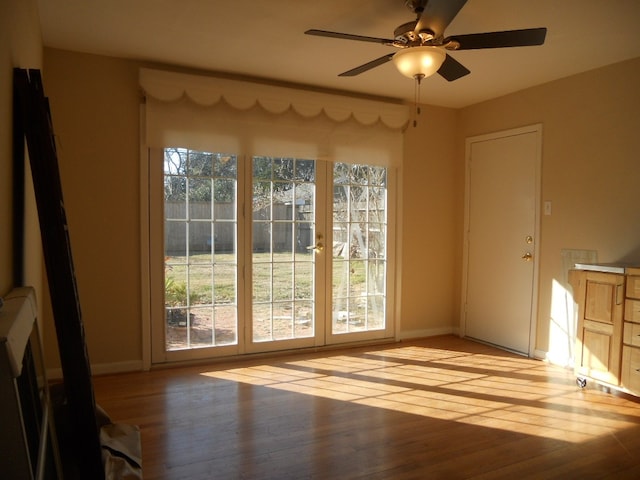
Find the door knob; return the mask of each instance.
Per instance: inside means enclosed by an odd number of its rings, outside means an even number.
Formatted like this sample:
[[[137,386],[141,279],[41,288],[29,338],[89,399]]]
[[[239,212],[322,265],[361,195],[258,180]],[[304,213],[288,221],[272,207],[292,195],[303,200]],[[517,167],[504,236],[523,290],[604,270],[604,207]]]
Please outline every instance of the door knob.
[[[315,245],[314,245],[307,247],[309,250],[313,250],[315,253],[319,253],[323,251],[324,247],[323,243],[321,242],[319,242]]]
[[[324,243],[323,245],[322,240],[323,236],[321,234],[317,235],[317,242],[315,245],[311,245],[307,247],[308,250],[312,250],[316,253],[318,253],[322,252],[324,248]]]
[[[533,257],[533,256],[530,252],[526,252],[521,258],[527,262],[531,261]]]

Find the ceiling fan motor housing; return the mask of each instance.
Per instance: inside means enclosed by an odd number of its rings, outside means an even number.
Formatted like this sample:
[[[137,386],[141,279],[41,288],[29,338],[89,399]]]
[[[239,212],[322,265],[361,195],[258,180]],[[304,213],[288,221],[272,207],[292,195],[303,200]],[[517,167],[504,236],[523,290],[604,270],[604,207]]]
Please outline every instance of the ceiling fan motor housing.
[[[400,45],[396,46],[419,46],[431,41],[434,39],[434,33],[429,30],[423,30],[419,32],[415,30],[417,23],[415,20],[401,25],[394,30],[394,38]]]

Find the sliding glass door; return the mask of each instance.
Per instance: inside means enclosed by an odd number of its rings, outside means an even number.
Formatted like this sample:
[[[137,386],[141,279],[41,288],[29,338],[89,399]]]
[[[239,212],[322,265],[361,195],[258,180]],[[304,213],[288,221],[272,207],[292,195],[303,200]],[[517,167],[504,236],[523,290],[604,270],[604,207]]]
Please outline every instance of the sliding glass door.
[[[162,258],[162,279],[152,283],[152,358],[155,363],[284,349],[308,347],[393,336],[389,313],[388,258],[388,171],[381,167],[326,162],[304,159],[257,156],[246,158],[232,154],[206,152],[177,148],[163,151],[162,198],[162,216],[150,215],[156,219],[162,218],[163,247],[151,247],[151,263]]]

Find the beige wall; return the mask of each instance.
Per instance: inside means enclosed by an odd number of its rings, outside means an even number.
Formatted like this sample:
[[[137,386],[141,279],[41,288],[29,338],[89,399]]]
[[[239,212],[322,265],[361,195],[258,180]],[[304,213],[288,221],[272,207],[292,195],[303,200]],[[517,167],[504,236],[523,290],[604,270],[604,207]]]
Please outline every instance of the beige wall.
[[[95,365],[94,372],[100,372],[100,365],[109,364],[125,369],[142,359],[141,328],[139,193],[139,93],[137,85],[137,65],[127,61],[47,49],[44,58],[44,88],[50,100],[54,130],[58,140],[58,158],[79,294],[90,360]],[[49,367],[58,367],[52,322],[48,322],[49,330],[45,330]]]
[[[400,337],[405,338],[451,333],[457,326],[454,321],[455,304],[459,301],[455,296],[455,288],[459,275],[456,259],[460,254],[458,242],[456,238],[458,219],[456,208],[461,186],[456,178],[460,173],[455,155],[455,131],[457,112],[451,108],[423,107],[416,127],[409,126],[405,134],[405,148],[402,171],[401,213],[402,227],[400,234],[400,243],[402,247]]]
[[[0,245],[0,295],[5,295],[13,286],[13,246],[12,237],[13,233],[12,220],[13,213],[12,152],[12,86],[13,68],[41,68],[42,60],[42,44],[36,0],[8,0],[0,2],[0,169]],[[41,252],[37,216],[31,183],[26,181],[25,230],[25,263],[23,275],[24,284],[35,286],[38,298],[42,296],[42,275]]]
[[[141,346],[142,339],[140,277],[138,114],[139,103],[136,62],[45,48],[45,89],[50,98],[55,131],[59,139],[59,159],[79,291],[91,362],[101,371],[101,365],[118,364],[124,368],[132,367],[142,359]],[[456,271],[450,267],[456,256],[454,201],[457,195],[455,191],[454,126],[455,110],[426,107],[417,128],[410,128],[406,136],[403,198],[405,225],[398,237],[406,256],[402,271],[402,337],[451,332]],[[50,330],[48,351],[55,352],[55,342]],[[47,359],[50,367],[56,367],[57,357],[53,354]],[[437,279],[428,273],[439,271]]]
[[[564,278],[560,254],[561,248],[598,249],[602,261],[639,260],[640,226],[633,205],[638,203],[639,170],[633,144],[640,108],[636,85],[640,83],[640,59],[565,79],[458,111],[444,108],[425,107],[417,128],[409,127],[406,133],[401,198],[402,226],[397,236],[403,259],[400,265],[401,328],[400,338],[458,331],[460,298],[464,183],[464,139],[469,136],[538,123],[543,123],[543,160],[542,199],[553,201],[553,216],[542,218],[540,273],[539,325],[536,348],[544,353],[549,347],[552,280]],[[142,360],[139,224],[138,109],[137,62],[45,49],[45,88],[51,98],[54,125],[60,141],[59,159],[91,363],[131,367]],[[561,350],[556,356],[568,355]]]
[[[564,285],[565,274],[561,254],[562,249],[597,250],[599,262],[634,262],[640,265],[640,167],[638,149],[640,120],[640,58],[557,81],[463,109],[458,124],[458,161],[463,162],[465,137],[538,123],[543,124],[542,171],[542,201],[552,201],[552,216],[541,216],[539,296],[536,349],[561,362],[571,355],[572,340],[560,331],[567,323],[561,312],[562,299],[557,288]],[[457,215],[462,215],[463,204],[459,204]],[[461,188],[463,178],[459,176],[457,189]],[[555,280],[556,292],[552,296]]]

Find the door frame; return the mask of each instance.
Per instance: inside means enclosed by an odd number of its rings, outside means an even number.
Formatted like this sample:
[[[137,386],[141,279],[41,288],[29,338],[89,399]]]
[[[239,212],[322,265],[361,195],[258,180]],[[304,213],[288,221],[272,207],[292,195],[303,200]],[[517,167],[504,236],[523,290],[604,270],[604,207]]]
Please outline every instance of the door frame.
[[[140,191],[141,309],[143,369],[147,371],[157,364],[176,363],[282,350],[283,342],[273,342],[267,347],[261,344],[253,345],[248,340],[251,328],[243,328],[238,331],[238,344],[218,347],[215,355],[210,355],[211,349],[203,349],[191,358],[159,358],[153,349],[153,343],[158,341],[152,319],[159,315],[158,305],[154,303],[152,290],[159,288],[154,282],[159,278],[164,278],[162,273],[163,265],[153,260],[158,256],[151,244],[151,238],[163,238],[163,216],[157,217],[161,212],[152,207],[152,196],[159,194],[153,186],[161,172],[152,166],[163,154],[163,148],[149,148],[141,138],[140,147]],[[398,339],[400,301],[397,281],[400,276],[397,243],[399,191],[399,175],[395,166],[387,166],[387,229],[386,329],[353,333],[346,340],[344,335],[333,335],[327,315],[330,311],[331,289],[330,261],[325,261],[323,269],[316,272],[316,292],[325,291],[324,301],[317,303],[316,311],[324,320],[324,327],[319,329],[316,323],[316,335],[290,346],[290,348],[312,348],[353,345],[365,342]],[[329,228],[332,203],[333,181],[329,173],[334,163],[327,161],[320,161],[316,172],[318,179],[322,179],[326,185],[326,198],[316,203],[317,213],[321,212],[321,218],[316,217],[316,233],[323,233],[325,245],[332,245],[332,233]],[[238,237],[238,246],[251,249],[251,228],[252,216],[245,211],[251,207],[244,203],[244,189],[250,188],[252,178],[243,171],[245,160],[251,154],[238,154],[238,195],[243,197],[238,206],[238,228],[244,231]],[[250,310],[250,294],[238,291],[239,316],[245,316]],[[238,275],[244,278],[251,275],[251,265],[246,265],[244,256],[238,255]],[[332,252],[329,246],[319,255],[323,257]],[[140,119],[144,119],[144,111],[142,107]]]
[[[542,124],[535,124],[527,126],[469,137],[465,138],[465,186],[464,209],[463,253],[460,316],[460,337],[466,337],[466,303],[468,287],[469,235],[470,209],[470,194],[471,180],[470,175],[471,147],[473,143],[499,139],[519,135],[533,133],[537,136],[535,159],[535,216],[533,230],[534,234],[533,273],[531,299],[529,341],[528,356],[533,358],[536,345],[537,318],[538,310],[539,257],[541,241],[540,233],[542,149]]]

